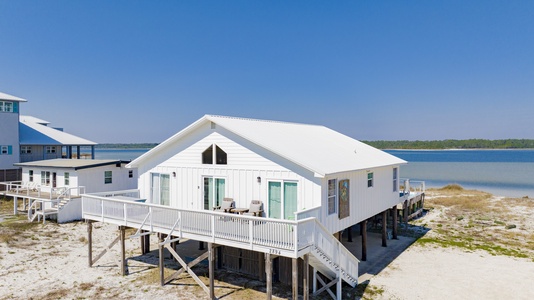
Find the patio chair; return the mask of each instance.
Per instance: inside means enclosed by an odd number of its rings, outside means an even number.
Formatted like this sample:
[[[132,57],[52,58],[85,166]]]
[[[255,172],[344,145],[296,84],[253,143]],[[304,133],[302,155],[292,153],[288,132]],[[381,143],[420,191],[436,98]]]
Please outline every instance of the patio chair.
[[[224,198],[220,206],[213,207],[214,212],[215,211],[224,212],[230,212],[232,208],[235,208],[235,200],[234,202],[233,198]]]
[[[252,200],[250,204],[250,206],[248,212],[243,213],[243,215],[256,216],[260,216],[261,218],[263,211],[263,205],[262,201],[258,200]]]

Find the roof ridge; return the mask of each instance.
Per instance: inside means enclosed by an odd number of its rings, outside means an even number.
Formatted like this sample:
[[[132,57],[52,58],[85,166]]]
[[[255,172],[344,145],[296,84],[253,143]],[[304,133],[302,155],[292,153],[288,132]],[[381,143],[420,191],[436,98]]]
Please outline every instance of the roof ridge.
[[[253,118],[239,117],[232,116],[214,115],[208,114],[205,116],[209,119],[211,117],[220,118],[233,119],[249,121],[253,121],[271,123],[289,124],[298,125],[315,126],[320,127],[324,127],[326,126],[315,124],[302,123],[276,120],[270,120]]]

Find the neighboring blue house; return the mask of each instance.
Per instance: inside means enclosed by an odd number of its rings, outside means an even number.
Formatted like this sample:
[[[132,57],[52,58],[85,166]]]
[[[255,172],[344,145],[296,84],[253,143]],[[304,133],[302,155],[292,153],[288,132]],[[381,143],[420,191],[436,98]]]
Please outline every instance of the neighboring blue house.
[[[13,165],[17,163],[60,158],[80,158],[81,154],[81,147],[91,147],[91,158],[94,158],[94,147],[97,143],[66,133],[61,129],[49,127],[49,122],[29,116],[20,115],[20,103],[27,102],[27,100],[4,93],[0,92],[0,182],[5,181],[14,181],[21,180],[21,168]]]

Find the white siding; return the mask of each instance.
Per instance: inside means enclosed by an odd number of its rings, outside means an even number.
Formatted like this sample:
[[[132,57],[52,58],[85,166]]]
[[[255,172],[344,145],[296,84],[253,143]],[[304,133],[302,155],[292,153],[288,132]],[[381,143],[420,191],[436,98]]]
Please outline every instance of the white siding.
[[[322,221],[326,228],[329,229],[332,233],[337,232],[371,217],[400,203],[400,199],[398,189],[394,193],[393,188],[393,168],[399,166],[391,166],[353,172],[335,174],[324,179],[323,184],[323,200]],[[340,220],[337,213],[328,216],[328,202],[327,195],[328,189],[327,185],[328,179],[339,179],[337,180],[349,179],[350,216]],[[368,172],[373,172],[374,182],[373,187],[367,188],[367,176]]]
[[[298,182],[298,211],[320,205],[321,194],[320,189],[321,182],[319,178],[315,178],[312,173],[281,158],[221,128],[212,129],[209,125],[204,127],[191,134],[169,149],[151,160],[153,165],[146,164],[140,167],[139,187],[142,198],[150,199],[150,173],[162,173],[170,175],[171,195],[170,206],[191,209],[203,209],[203,176],[213,176],[225,178],[225,196],[234,198],[237,207],[248,207],[251,200],[261,200],[264,204],[264,211],[268,211],[267,194],[267,184],[269,180],[290,180]],[[202,164],[201,154],[214,143],[227,153],[227,165],[210,165]],[[261,177],[261,183],[258,183],[257,177]],[[164,160],[165,156],[170,156]]]

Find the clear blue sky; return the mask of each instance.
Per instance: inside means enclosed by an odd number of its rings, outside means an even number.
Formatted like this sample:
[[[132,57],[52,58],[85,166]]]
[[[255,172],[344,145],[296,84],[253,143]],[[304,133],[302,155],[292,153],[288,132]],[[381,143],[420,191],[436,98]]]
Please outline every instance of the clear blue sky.
[[[20,112],[47,120],[69,132],[97,142],[161,142],[205,114],[214,114],[321,124],[355,138],[364,140],[397,139],[420,140],[479,138],[534,138],[534,1],[160,1],[16,1],[0,0],[0,91],[27,99]]]

